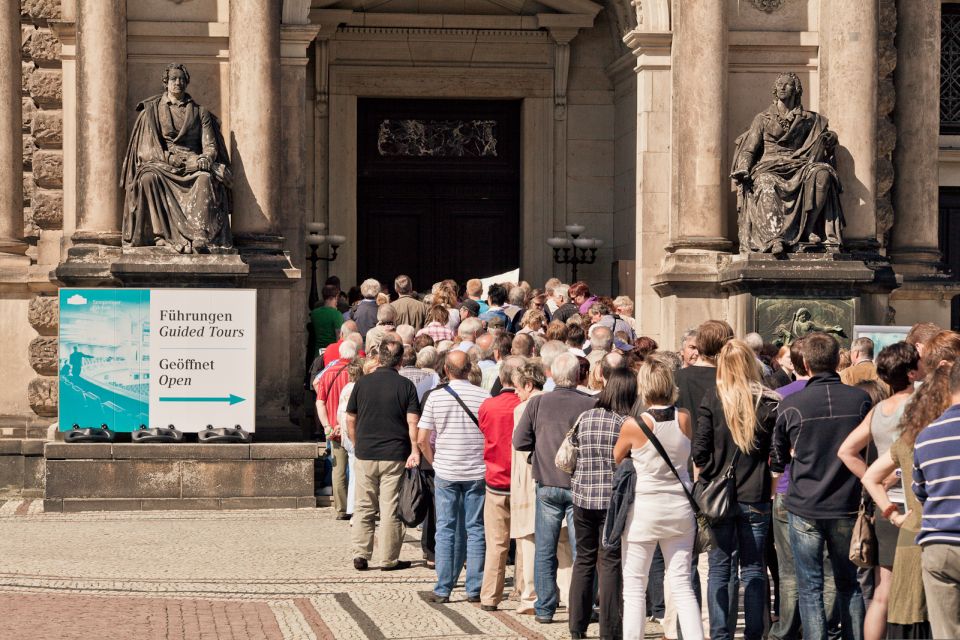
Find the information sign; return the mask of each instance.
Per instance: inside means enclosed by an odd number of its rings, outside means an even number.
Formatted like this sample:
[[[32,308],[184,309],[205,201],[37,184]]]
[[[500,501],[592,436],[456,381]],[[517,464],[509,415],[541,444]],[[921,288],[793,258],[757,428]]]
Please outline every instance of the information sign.
[[[173,426],[184,432],[199,432],[209,424],[218,427],[239,425],[249,431],[255,430],[256,290],[228,289],[61,289],[59,358],[60,374],[60,428],[67,431],[75,424],[85,428],[105,424],[114,431],[129,432],[143,425],[154,427]]]

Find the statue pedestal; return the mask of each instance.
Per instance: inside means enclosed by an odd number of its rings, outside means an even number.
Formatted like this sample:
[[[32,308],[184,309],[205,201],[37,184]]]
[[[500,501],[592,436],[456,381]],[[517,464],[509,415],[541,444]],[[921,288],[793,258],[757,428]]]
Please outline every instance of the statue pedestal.
[[[110,272],[123,286],[140,287],[179,287],[183,286],[238,287],[250,272],[250,267],[242,261],[239,253],[182,255],[163,248],[149,247],[124,248],[121,257],[110,265]]]
[[[793,253],[780,258],[769,254],[751,254],[732,256],[726,259],[718,272],[719,285],[728,295],[733,326],[738,335],[752,331],[760,333],[766,341],[774,343],[787,337],[782,331],[791,331],[796,315],[806,309],[809,323],[822,327],[842,327],[843,334],[837,336],[846,347],[853,336],[853,326],[859,324],[890,324],[889,294],[900,285],[900,280],[886,260],[878,256],[861,256],[854,254],[820,253]]]

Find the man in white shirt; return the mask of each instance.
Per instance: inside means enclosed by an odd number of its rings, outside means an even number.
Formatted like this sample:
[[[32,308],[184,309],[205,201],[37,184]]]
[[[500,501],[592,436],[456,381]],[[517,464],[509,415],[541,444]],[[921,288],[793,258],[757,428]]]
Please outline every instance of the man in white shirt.
[[[453,350],[447,354],[445,369],[449,383],[433,390],[426,396],[419,425],[418,446],[435,470],[436,542],[435,556],[437,581],[429,600],[435,603],[447,603],[465,560],[466,566],[465,588],[469,602],[479,602],[485,556],[485,539],[483,519],[485,484],[484,440],[477,418],[480,406],[491,395],[466,381],[473,363],[465,352]],[[465,522],[465,528],[458,531],[457,520]],[[435,443],[431,446],[431,434],[436,431]],[[465,535],[466,540],[456,539]]]

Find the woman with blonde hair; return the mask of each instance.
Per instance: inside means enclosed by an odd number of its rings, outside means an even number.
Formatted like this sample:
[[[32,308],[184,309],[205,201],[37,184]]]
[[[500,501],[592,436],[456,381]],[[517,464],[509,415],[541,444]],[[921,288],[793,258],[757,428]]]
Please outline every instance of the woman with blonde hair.
[[[686,491],[691,486],[687,466],[690,458],[692,427],[689,411],[676,408],[677,391],[674,380],[672,363],[657,354],[651,354],[641,364],[638,375],[639,402],[648,409],[638,419],[631,417],[625,420],[614,448],[614,461],[618,464],[630,457],[636,470],[635,500],[628,514],[622,539],[623,601],[623,640],[639,640],[643,639],[646,617],[646,590],[651,561],[659,543],[665,562],[665,580],[669,586],[685,640],[703,640],[699,609],[690,578],[696,523]]]
[[[730,593],[731,576],[736,574],[735,551],[739,550],[739,570],[744,589],[745,640],[760,640],[763,636],[767,594],[764,557],[771,514],[771,478],[769,456],[780,396],[763,386],[759,364],[752,349],[744,341],[732,340],[723,345],[717,358],[716,389],[705,396],[700,408],[693,448],[693,461],[700,470],[700,483],[708,483],[733,471],[737,490],[738,514],[713,525],[717,545],[708,553],[708,605],[710,614],[711,640],[729,640],[732,636],[729,630],[730,602],[738,596]]]

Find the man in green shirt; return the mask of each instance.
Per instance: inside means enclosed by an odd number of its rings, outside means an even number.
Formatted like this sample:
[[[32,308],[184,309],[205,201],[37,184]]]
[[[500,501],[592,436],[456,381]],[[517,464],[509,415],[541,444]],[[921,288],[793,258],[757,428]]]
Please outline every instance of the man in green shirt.
[[[319,350],[337,341],[340,326],[345,322],[342,315],[337,308],[337,304],[339,289],[333,285],[325,285],[322,290],[323,305],[313,309],[311,313],[311,322],[313,330],[313,347],[311,351],[312,357],[317,357]]]

